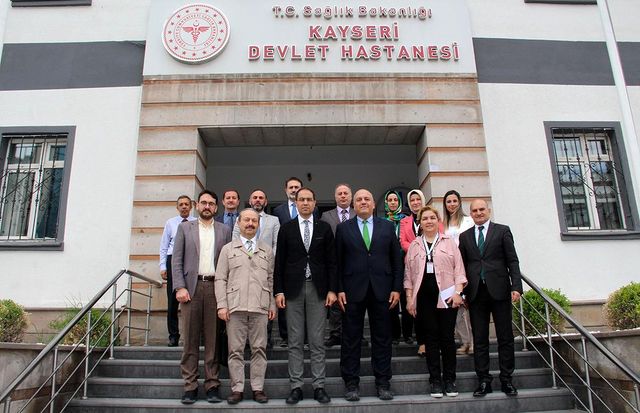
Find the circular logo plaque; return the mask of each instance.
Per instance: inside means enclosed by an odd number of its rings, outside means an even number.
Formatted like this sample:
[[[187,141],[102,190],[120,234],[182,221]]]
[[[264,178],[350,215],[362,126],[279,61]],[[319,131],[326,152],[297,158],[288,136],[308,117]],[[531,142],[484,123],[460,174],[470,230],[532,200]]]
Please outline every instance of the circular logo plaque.
[[[191,4],[182,7],[175,11],[167,20],[164,26],[162,36],[164,47],[171,56],[182,63],[195,64],[204,63],[214,58],[225,48],[229,38],[229,24],[227,18],[220,10],[207,4]]]

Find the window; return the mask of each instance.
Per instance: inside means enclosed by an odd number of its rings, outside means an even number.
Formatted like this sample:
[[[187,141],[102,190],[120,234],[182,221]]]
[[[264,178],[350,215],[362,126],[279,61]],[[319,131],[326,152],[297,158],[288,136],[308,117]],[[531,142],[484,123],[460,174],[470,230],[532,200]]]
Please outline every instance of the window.
[[[70,6],[91,5],[92,0],[12,0],[12,7],[26,7],[49,6]]]
[[[617,138],[621,133],[614,127],[559,127],[550,126],[550,151],[552,156],[561,223],[563,233],[576,234],[620,233],[634,230],[634,221],[627,194],[631,190],[624,178],[627,173],[626,164],[622,163]]]
[[[0,176],[0,247],[62,246],[63,227],[69,164],[69,153],[70,139],[68,133],[24,134],[2,133],[2,172]]]

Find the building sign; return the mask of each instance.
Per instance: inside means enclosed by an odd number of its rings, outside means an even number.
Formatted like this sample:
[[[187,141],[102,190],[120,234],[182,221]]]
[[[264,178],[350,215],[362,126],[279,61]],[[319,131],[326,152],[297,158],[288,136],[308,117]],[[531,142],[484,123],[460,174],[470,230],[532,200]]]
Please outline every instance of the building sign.
[[[359,1],[352,4],[319,2],[315,0],[291,0],[287,3],[267,2],[249,2],[241,0],[211,0],[197,4],[184,4],[176,11],[176,0],[153,0],[151,8],[144,75],[178,74],[265,73],[476,73],[468,14],[464,0],[447,0]],[[158,31],[162,32],[162,43],[157,45]],[[234,26],[233,37],[229,36],[229,24]],[[183,64],[203,63],[196,66]]]
[[[225,15],[217,9],[207,4],[191,4],[178,9],[169,17],[164,25],[162,35],[163,44],[168,53],[174,58],[183,63],[194,64],[204,63],[210,60],[220,53],[226,45],[229,38],[229,24]]]

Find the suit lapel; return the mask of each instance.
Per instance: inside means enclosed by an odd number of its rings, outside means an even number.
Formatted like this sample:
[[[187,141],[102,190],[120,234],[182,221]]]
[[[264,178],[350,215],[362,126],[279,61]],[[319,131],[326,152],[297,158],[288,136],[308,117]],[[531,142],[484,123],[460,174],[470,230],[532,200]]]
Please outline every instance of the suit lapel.
[[[352,235],[357,245],[361,246],[363,249],[367,250],[367,248],[359,228],[358,219],[356,218],[352,218],[354,219],[349,220],[349,225],[351,228]]]
[[[199,222],[200,221],[196,220],[195,221],[191,221],[190,226],[190,231],[192,239],[195,245],[196,253],[196,254],[199,258],[200,254],[200,248],[199,227]]]

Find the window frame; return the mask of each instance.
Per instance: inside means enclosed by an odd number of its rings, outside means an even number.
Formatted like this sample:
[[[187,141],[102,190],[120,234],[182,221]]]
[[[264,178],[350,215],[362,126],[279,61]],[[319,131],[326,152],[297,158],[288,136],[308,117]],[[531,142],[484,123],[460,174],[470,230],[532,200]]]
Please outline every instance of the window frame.
[[[37,240],[39,239],[0,239],[0,251],[5,250],[49,250],[64,251],[64,241],[66,218],[67,201],[68,197],[75,137],[75,126],[55,126],[53,127],[0,127],[0,171],[4,171],[8,151],[10,146],[9,143],[17,135],[66,135],[66,148],[58,212],[57,231],[55,239]]]
[[[537,3],[550,4],[573,5],[597,5],[597,0],[524,0],[525,3]]]
[[[91,6],[93,0],[11,0],[12,7],[46,7],[69,6]]]
[[[552,176],[562,240],[567,241],[611,239],[640,239],[640,224],[634,193],[628,161],[626,155],[622,130],[619,122],[598,122],[590,121],[584,122],[562,121],[546,121],[544,125],[547,141]],[[569,229],[565,217],[560,179],[557,169],[558,162],[555,151],[553,129],[557,128],[574,129],[607,128],[613,129],[613,136],[610,140],[611,152],[611,157],[621,171],[625,183],[618,182],[623,220],[627,224],[625,229],[612,230],[608,229],[574,230]]]

